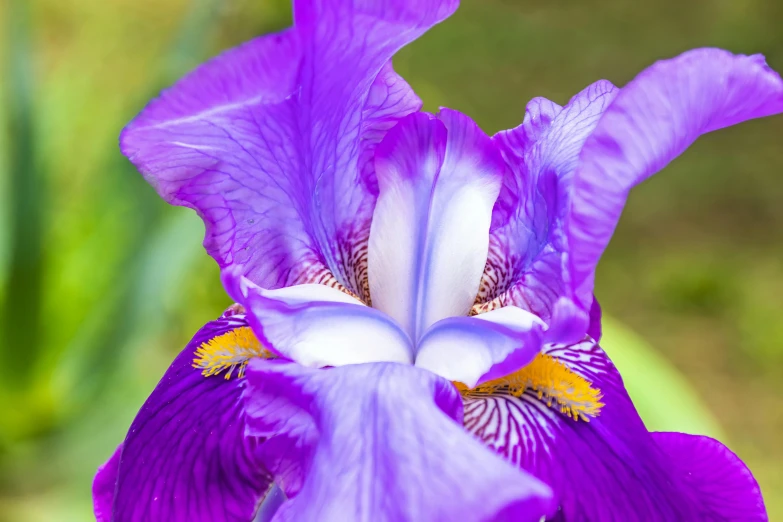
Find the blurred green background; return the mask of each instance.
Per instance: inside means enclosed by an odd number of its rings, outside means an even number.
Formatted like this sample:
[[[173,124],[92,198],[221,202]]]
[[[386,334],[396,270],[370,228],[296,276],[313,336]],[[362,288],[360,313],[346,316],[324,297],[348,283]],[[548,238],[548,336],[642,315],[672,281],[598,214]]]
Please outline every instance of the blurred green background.
[[[174,356],[200,325],[219,314],[229,302],[220,286],[216,267],[201,249],[203,226],[192,211],[167,207],[118,152],[117,133],[151,96],[207,57],[257,35],[289,24],[288,2],[246,0],[4,0],[0,10],[0,284],[0,522],[91,520],[90,482],[95,469],[118,445],[134,414]],[[599,271],[597,293],[608,316],[604,345],[622,370],[635,401],[650,428],[708,433],[725,441],[749,464],[762,486],[772,519],[783,519],[783,386],[783,117],[749,123],[705,137],[665,171],[635,191]],[[652,62],[697,46],[718,46],[742,53],[764,52],[773,68],[783,71],[783,2],[772,0],[663,0],[643,3],[617,0],[465,0],[458,14],[397,56],[396,66],[433,110],[443,104],[471,114],[488,133],[520,123],[528,99],[541,95],[562,103],[587,84],[604,77],[621,86]]]

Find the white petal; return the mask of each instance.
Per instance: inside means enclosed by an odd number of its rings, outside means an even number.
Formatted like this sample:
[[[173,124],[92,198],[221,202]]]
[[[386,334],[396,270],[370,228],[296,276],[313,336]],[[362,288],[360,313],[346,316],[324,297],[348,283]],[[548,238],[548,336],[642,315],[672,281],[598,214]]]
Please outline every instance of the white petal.
[[[373,305],[396,319],[415,342],[429,326],[446,317],[466,315],[474,301],[487,256],[491,211],[499,191],[505,166],[498,152],[487,136],[468,118],[456,112],[443,109],[439,119],[421,112],[408,116],[389,132],[376,151],[376,170],[379,186],[379,198],[374,212],[369,245],[369,283]]]
[[[417,351],[415,365],[427,369],[452,381],[458,381],[472,388],[477,384],[510,374],[531,361],[539,352],[543,343],[543,322],[536,316],[520,308],[511,306],[502,308],[473,317],[454,317],[442,320],[431,327],[422,338]]]
[[[302,365],[310,367],[339,366],[350,364],[385,361],[390,362],[412,363],[413,348],[410,339],[389,316],[334,288],[315,284],[301,285],[273,290],[267,290],[257,286],[245,278],[234,284],[239,291],[232,291],[232,295],[241,294],[248,321],[264,346]]]

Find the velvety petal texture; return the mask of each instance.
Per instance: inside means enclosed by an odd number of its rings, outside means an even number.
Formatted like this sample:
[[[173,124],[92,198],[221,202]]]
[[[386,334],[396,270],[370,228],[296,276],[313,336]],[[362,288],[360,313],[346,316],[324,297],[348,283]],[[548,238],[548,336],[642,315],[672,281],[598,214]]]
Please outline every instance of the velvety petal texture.
[[[566,233],[568,246],[567,271],[570,275],[568,294],[581,310],[585,324],[592,300],[595,267],[614,230],[630,189],[664,167],[687,148],[702,134],[748,120],[783,112],[783,79],[767,66],[762,56],[735,55],[719,49],[696,49],[669,60],[658,62],[641,73],[623,89],[605,112],[582,149],[573,182],[570,213],[567,222]]]
[[[232,522],[252,520],[258,505],[269,487],[271,479],[265,471],[257,453],[262,441],[255,437],[246,437],[242,397],[245,380],[235,378],[227,381],[220,376],[204,377],[201,370],[192,367],[196,349],[203,343],[232,330],[247,325],[242,316],[233,316],[210,322],[200,330],[173,363],[136,417],[121,448],[97,474],[93,488],[97,519],[102,522],[180,521],[195,522]]]
[[[432,324],[444,318],[467,315],[475,298],[486,260],[491,213],[501,185],[505,167],[501,157],[489,139],[471,119],[457,112],[445,109],[437,116],[418,112],[406,117],[388,133],[376,150],[375,163],[380,195],[373,216],[369,247],[369,283],[373,305],[393,317],[416,342]]]
[[[315,520],[326,522],[404,522],[460,520],[466,522],[519,521],[537,522],[544,516],[553,513],[549,488],[494,454],[469,435],[460,425],[462,408],[459,395],[451,383],[430,373],[411,366],[392,363],[365,364],[318,370],[279,361],[255,360],[248,367],[250,433],[261,436],[272,432],[285,433],[282,416],[276,415],[275,411],[296,409],[310,414],[318,433],[310,452],[301,452],[307,476],[299,493],[283,504],[274,518],[275,522]]]
[[[465,397],[465,425],[467,429],[497,451],[553,488],[560,509],[553,520],[648,521],[697,520],[756,520],[759,515],[758,487],[745,468],[719,443],[704,446],[704,453],[678,463],[678,447],[671,448],[646,430],[623,386],[620,376],[604,352],[593,341],[587,340],[574,345],[548,345],[543,351],[589,381],[603,393],[601,413],[588,422],[575,420],[543,402],[532,389],[517,397],[501,393],[490,396]],[[714,479],[708,476],[705,461],[711,451],[716,458],[712,464],[717,474]],[[732,494],[725,506],[715,499],[714,494]],[[738,474],[729,476],[729,469]],[[692,449],[699,450],[697,443]]]
[[[390,59],[398,49],[453,12],[457,1],[429,0],[383,2],[324,0],[295,2],[295,27],[279,34],[257,38],[206,63],[153,101],[121,134],[121,149],[169,203],[196,208],[207,226],[205,246],[221,267],[236,266],[253,282],[267,288],[317,282],[340,283],[361,296],[366,287],[366,247],[376,187],[369,157],[384,131],[403,116],[420,108],[420,101],[390,67]]]

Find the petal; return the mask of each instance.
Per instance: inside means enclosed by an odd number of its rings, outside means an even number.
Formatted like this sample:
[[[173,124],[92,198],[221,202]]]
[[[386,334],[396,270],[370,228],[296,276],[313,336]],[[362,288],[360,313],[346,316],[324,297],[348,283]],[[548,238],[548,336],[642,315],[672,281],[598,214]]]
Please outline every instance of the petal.
[[[291,401],[277,390],[277,381],[262,383],[265,377],[254,374],[249,380],[250,389],[245,398],[245,406],[249,421],[245,434],[266,440],[261,449],[261,458],[264,468],[268,470],[273,477],[276,485],[281,488],[287,498],[293,498],[298,494],[302,487],[308,471],[309,462],[318,439],[318,429],[309,411],[301,405]],[[286,366],[291,362],[280,359],[274,363]],[[253,374],[253,367],[258,362],[251,361],[249,365],[249,374]]]
[[[501,454],[552,487],[560,507],[557,520],[610,520],[625,521],[722,520],[713,509],[715,502],[706,492],[716,484],[726,483],[719,477],[702,477],[706,484],[698,487],[688,478],[689,469],[679,467],[673,454],[666,452],[646,430],[623,386],[620,376],[606,355],[594,342],[588,340],[572,346],[549,345],[543,351],[587,379],[603,393],[601,413],[588,422],[577,421],[548,406],[531,389],[519,397],[501,394],[490,396],[466,396],[464,421],[467,429]]]
[[[224,277],[225,284],[245,307],[248,313],[248,321],[264,346],[287,358],[309,367],[337,366],[367,362],[389,361],[413,363],[413,349],[410,339],[389,316],[336,289],[316,284],[300,285],[273,290],[266,290],[255,285],[245,278],[235,279]]]
[[[759,486],[749,469],[732,451],[718,441],[708,437],[678,433],[652,432],[653,439],[682,471],[683,475],[689,479],[693,487],[710,506],[711,511],[721,520],[764,521],[768,520],[764,503]]]
[[[296,2],[296,27],[278,34],[257,38],[206,63],[154,100],[121,134],[121,149],[168,202],[196,209],[206,223],[205,246],[221,267],[236,266],[255,283],[271,288],[332,278],[361,295],[365,252],[374,199],[372,172],[366,169],[367,157],[385,129],[403,116],[420,108],[420,101],[390,67],[391,56],[456,9],[456,1],[441,0],[403,1],[391,5],[328,1]]]
[[[396,319],[415,342],[429,326],[446,317],[466,315],[475,298],[482,271],[486,260],[491,210],[497,197],[505,166],[490,140],[470,119],[458,112],[444,109],[438,119],[428,114],[419,113],[408,116],[390,131],[376,150],[375,162],[379,185],[379,198],[373,217],[369,247],[369,283],[374,306]]]
[[[527,364],[539,353],[542,343],[544,324],[540,319],[526,311],[516,307],[505,307],[473,317],[455,317],[442,320],[431,327],[422,338],[417,352],[415,365],[439,375],[451,381],[458,381],[471,388],[482,382],[507,375]]]
[[[596,297],[594,296],[589,315],[589,324],[587,332],[588,336],[596,341],[600,341],[602,336],[602,325],[601,321],[602,317],[602,309]]]
[[[528,102],[522,124],[516,128],[498,133],[493,139],[498,144],[510,166],[510,175],[504,176],[504,183],[494,209],[492,219],[492,231],[505,225],[510,221],[519,219],[518,213],[520,209],[520,195],[525,189],[527,173],[524,164],[524,151],[529,151],[548,131],[553,121],[563,109],[561,106],[543,97],[537,97]]]
[[[387,62],[371,86],[363,112],[361,137],[362,149],[362,156],[360,160],[364,182],[373,185],[372,190],[377,195],[377,180],[374,174],[374,151],[388,130],[394,126],[402,116],[418,111],[422,107],[422,102],[403,78],[394,71],[391,62]]]
[[[564,109],[539,97],[528,104],[525,120],[519,127],[499,133],[492,138],[503,154],[512,174],[506,178],[499,202],[494,211],[488,259],[474,313],[511,305],[521,307],[538,315],[548,323],[551,319],[555,303],[564,294],[567,277],[564,270],[567,247],[564,237],[564,222],[569,205],[572,176],[581,147],[618,91],[611,83],[603,80],[589,86],[572,98]]]
[[[719,49],[696,49],[669,60],[658,62],[641,73],[623,89],[603,116],[582,150],[574,178],[571,208],[566,232],[569,249],[567,268],[570,274],[569,295],[586,315],[591,305],[595,267],[614,230],[630,189],[667,165],[702,134],[751,119],[783,112],[783,82],[778,74],[767,67],[762,56],[735,55]]]
[[[112,511],[118,475],[120,457],[122,449],[122,445],[120,445],[107,462],[99,467],[93,482],[92,490],[94,514],[96,518],[96,522],[112,522]]]
[[[459,395],[450,383],[428,372],[406,365],[383,363],[356,365],[320,370],[308,369],[292,363],[256,360],[248,368],[249,389],[248,402],[260,400],[258,427],[251,412],[251,433],[268,433],[270,395],[311,414],[318,438],[311,445],[311,452],[301,452],[308,473],[300,492],[281,507],[274,522],[314,520],[330,522],[457,520],[468,522],[504,520],[537,521],[551,511],[548,487],[509,465],[469,436],[454,420],[462,412]]]
[[[261,439],[246,437],[242,397],[245,380],[202,376],[201,371],[192,367],[195,351],[203,343],[246,324],[241,314],[211,322],[203,327],[174,361],[133,422],[120,452],[99,471],[94,488],[97,518],[119,522],[134,522],[145,520],[208,522],[251,520],[270,483],[257,454]],[[116,478],[112,507],[108,507],[105,500],[109,482],[110,469]]]

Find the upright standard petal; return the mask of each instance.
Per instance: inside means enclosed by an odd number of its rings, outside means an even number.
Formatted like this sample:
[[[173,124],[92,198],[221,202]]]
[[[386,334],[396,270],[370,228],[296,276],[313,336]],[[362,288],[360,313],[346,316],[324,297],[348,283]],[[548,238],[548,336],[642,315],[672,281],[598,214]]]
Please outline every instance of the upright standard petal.
[[[528,104],[524,121],[519,127],[498,133],[493,138],[510,169],[494,211],[488,258],[479,293],[473,311],[478,313],[504,306],[517,306],[534,313],[549,323],[557,300],[564,295],[568,277],[565,258],[568,248],[564,233],[564,225],[569,206],[573,171],[583,144],[618,91],[610,82],[602,80],[589,86],[572,98],[564,109],[543,98],[536,98]]]
[[[390,58],[398,50],[455,10],[456,1],[440,0],[407,1],[366,5],[362,2],[312,1],[296,2],[295,27],[282,33],[253,40],[203,65],[152,102],[122,133],[121,149],[169,203],[195,208],[206,223],[205,247],[222,267],[237,266],[254,282],[270,289],[307,282],[340,283],[361,296],[366,285],[366,244],[375,197],[372,171],[367,169],[367,156],[385,130],[401,117],[420,108],[420,101],[390,67]]]
[[[417,351],[415,365],[428,370],[451,381],[457,381],[471,388],[482,382],[504,376],[515,371],[529,363],[539,352],[542,346],[544,323],[535,315],[516,307],[505,307],[473,317],[454,317],[441,320],[430,328],[422,337]]]
[[[124,522],[156,521],[221,522],[251,521],[269,486],[271,478],[265,471],[258,453],[263,440],[245,435],[245,417],[242,401],[245,379],[227,380],[219,376],[203,377],[202,371],[193,367],[196,350],[203,344],[248,325],[240,315],[211,322],[201,329],[175,360],[136,417],[121,448],[99,472],[94,485],[96,516],[99,521]],[[107,502],[108,491],[112,491],[111,502]]]
[[[467,116],[444,108],[438,118],[420,112],[408,116],[389,132],[377,149],[375,163],[379,186],[379,196],[372,223],[369,248],[369,280],[373,306],[387,313],[398,321],[415,342],[432,324],[447,317],[466,315],[474,301],[486,259],[491,212],[499,191],[505,167],[500,156],[486,135]]]
[[[336,289],[317,284],[300,285],[273,290],[266,290],[243,278],[224,277],[224,283],[234,297],[245,306],[248,312],[248,320],[264,346],[286,358],[308,367],[339,366],[347,364],[386,361],[400,362],[409,364],[413,362],[413,347],[410,339],[389,316]]]
[[[736,462],[717,451],[714,466],[717,476],[709,477],[703,459],[709,452],[678,462],[678,448],[668,449],[647,431],[625,390],[619,374],[601,348],[589,339],[574,345],[549,345],[542,351],[600,390],[602,406],[599,415],[579,420],[560,412],[554,403],[551,408],[536,390],[530,389],[518,396],[503,392],[465,396],[465,425],[468,430],[507,458],[552,487],[559,506],[557,520],[645,521],[698,520],[755,520],[759,512],[752,500],[757,498],[758,489],[746,468],[736,481],[727,480],[722,471],[732,467],[736,471],[740,469]],[[737,509],[723,509],[713,497],[715,493],[731,493],[735,496],[726,504]]]
[[[305,452],[307,476],[299,493],[283,504],[274,522],[314,520],[325,522],[404,522],[461,520],[465,522],[536,521],[553,512],[549,490],[545,485],[505,462],[466,433],[459,424],[462,407],[459,396],[452,384],[428,372],[406,365],[383,363],[347,366],[322,370],[307,369],[297,365],[258,360],[248,367],[250,434],[269,433],[270,396],[311,414],[318,434],[310,453]],[[252,403],[260,400],[260,406],[256,411]]]
[[[568,247],[567,269],[571,277],[568,294],[582,311],[584,322],[591,305],[595,267],[612,235],[630,189],[663,168],[696,140],[702,134],[751,119],[783,112],[783,79],[766,65],[762,56],[735,55],[719,49],[696,49],[669,60],[658,62],[641,73],[622,90],[603,116],[583,147],[574,176],[570,210],[566,227]]]

